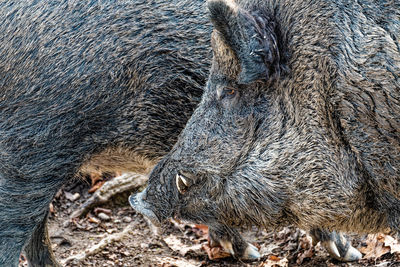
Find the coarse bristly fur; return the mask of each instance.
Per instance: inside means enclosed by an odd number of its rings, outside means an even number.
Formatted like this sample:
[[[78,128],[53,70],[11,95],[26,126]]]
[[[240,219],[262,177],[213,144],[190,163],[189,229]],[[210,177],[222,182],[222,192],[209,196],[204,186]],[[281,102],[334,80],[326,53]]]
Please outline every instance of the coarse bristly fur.
[[[45,226],[49,203],[62,184],[76,175],[80,169],[93,170],[145,171],[170,150],[201,97],[211,61],[210,37],[211,25],[207,18],[204,1],[183,0],[87,1],[28,1],[0,1],[0,266],[17,266],[20,254],[24,247],[30,266],[53,266],[57,264],[52,254]]]
[[[273,228],[292,223],[306,230],[319,228],[356,232],[375,232],[390,229],[399,234],[400,220],[400,81],[400,1],[344,0],[339,1],[277,0],[248,0],[238,1],[210,0],[208,6],[214,29],[212,40],[214,57],[208,82],[201,102],[188,122],[172,151],[153,169],[147,189],[136,197],[139,209],[153,215],[152,219],[161,221],[171,216],[212,225],[218,223],[230,226],[256,225]],[[176,182],[185,188],[178,190]]]

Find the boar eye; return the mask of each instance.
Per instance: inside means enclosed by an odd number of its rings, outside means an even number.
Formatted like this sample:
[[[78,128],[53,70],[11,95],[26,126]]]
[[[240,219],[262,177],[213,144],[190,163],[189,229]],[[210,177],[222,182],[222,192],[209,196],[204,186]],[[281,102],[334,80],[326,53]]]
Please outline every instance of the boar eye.
[[[189,186],[189,184],[187,180],[183,175],[179,174],[177,174],[176,177],[176,185],[179,192],[179,193],[184,194],[187,190]]]
[[[237,94],[237,90],[235,88],[229,87],[224,87],[221,94],[221,99],[228,98],[226,99],[231,99],[235,97]]]

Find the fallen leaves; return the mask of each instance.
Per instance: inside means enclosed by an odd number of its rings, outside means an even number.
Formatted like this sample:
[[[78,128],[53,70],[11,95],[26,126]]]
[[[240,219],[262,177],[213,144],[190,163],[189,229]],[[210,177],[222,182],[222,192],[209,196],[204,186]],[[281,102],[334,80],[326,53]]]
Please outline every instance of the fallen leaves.
[[[209,259],[212,260],[221,259],[231,257],[231,254],[227,252],[221,247],[212,247],[208,244],[204,244],[203,246],[202,244],[202,248],[207,254]]]
[[[158,264],[158,266],[165,267],[200,267],[202,264],[195,261],[194,260],[178,259],[171,257],[162,257],[160,260],[160,264]]]
[[[200,237],[200,236],[204,236],[207,237],[208,235],[208,226],[201,224],[195,224],[192,228],[192,229],[196,234],[196,235]]]
[[[269,256],[269,259],[272,261],[276,261],[274,262],[278,261],[282,260],[278,257],[274,255],[270,255],[272,256]]]
[[[282,258],[282,259],[276,256],[272,255],[270,255],[266,261],[262,262],[259,266],[260,267],[287,267],[289,263],[287,258]]]
[[[170,235],[164,238],[163,239],[165,243],[166,243],[168,247],[182,256],[186,256],[189,252],[193,252],[197,254],[201,249],[202,245],[201,244],[191,245],[187,245],[182,242],[179,238],[174,235]]]
[[[388,235],[386,235],[385,238],[384,242],[385,246],[389,246],[390,248],[390,253],[392,254],[396,253],[400,253],[400,246],[399,241]]]
[[[100,224],[101,222],[101,220],[95,217],[90,216],[89,219],[88,217],[89,222],[97,224]]]
[[[307,235],[305,231],[300,230],[293,227],[285,227],[279,232],[274,235],[274,242],[270,244],[262,244],[260,250],[261,255],[265,256],[269,254],[268,258],[258,267],[284,267],[289,265],[289,263],[293,264],[294,262],[298,265],[300,265],[307,259],[311,259],[314,255],[314,249],[312,245],[312,239]]]
[[[300,265],[302,264],[304,260],[308,258],[312,258],[314,255],[314,250],[312,244],[312,238],[306,235],[302,237],[301,237],[299,241],[299,247],[301,248],[297,256],[297,258],[296,263]]]
[[[208,238],[208,228],[206,225],[196,224],[187,224],[183,223],[178,220],[171,220],[174,226],[183,231],[188,239],[195,244],[190,246],[186,245],[180,240],[176,236],[170,235],[162,240],[174,251],[183,256],[184,256],[191,252],[195,253],[200,255],[199,251],[204,250],[207,254],[209,259],[212,260],[222,259],[224,258],[231,257],[231,254],[227,252],[221,247],[211,247]]]
[[[358,249],[361,253],[365,254],[363,258],[366,259],[373,259],[375,260],[388,253],[394,254],[395,253],[400,253],[400,245],[397,240],[392,237],[388,235],[382,234],[369,234],[363,242],[361,247]]]
[[[87,258],[87,257],[95,254],[99,252],[100,251],[104,250],[105,247],[108,246],[113,243],[121,240],[125,238],[130,234],[132,233],[132,228],[133,230],[134,226],[135,225],[129,224],[123,229],[123,231],[113,234],[106,235],[105,237],[98,242],[92,246],[91,246],[84,251],[82,251],[78,254],[72,255],[62,261],[63,266],[72,261],[76,261],[80,262]]]

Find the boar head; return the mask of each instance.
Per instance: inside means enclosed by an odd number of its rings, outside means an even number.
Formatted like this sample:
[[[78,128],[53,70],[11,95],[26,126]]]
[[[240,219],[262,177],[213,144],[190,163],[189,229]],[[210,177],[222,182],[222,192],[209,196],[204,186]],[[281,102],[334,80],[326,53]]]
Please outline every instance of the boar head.
[[[161,222],[170,217],[212,225],[224,224],[230,226],[256,225],[273,227],[288,223],[293,223],[309,229],[334,218],[339,220],[348,218],[350,211],[348,203],[339,200],[347,199],[352,195],[357,183],[352,166],[347,159],[348,155],[329,138],[332,134],[326,127],[324,97],[325,90],[329,90],[329,80],[335,71],[328,57],[321,56],[309,65],[295,63],[296,57],[314,60],[310,56],[303,53],[293,54],[288,44],[290,36],[280,28],[270,8],[239,5],[231,1],[214,0],[208,2],[211,20],[214,26],[212,37],[213,59],[210,75],[202,100],[184,129],[172,151],[157,165],[150,175],[148,187],[142,193],[129,197],[133,207],[156,222]],[[347,190],[336,190],[344,186]],[[314,55],[315,51],[307,51]]]

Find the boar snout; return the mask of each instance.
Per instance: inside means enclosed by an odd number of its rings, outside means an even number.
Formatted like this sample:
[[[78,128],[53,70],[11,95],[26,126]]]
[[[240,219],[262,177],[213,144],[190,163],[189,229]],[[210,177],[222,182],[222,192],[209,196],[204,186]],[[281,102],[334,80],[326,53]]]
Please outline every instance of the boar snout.
[[[145,190],[140,193],[134,194],[132,194],[129,198],[129,202],[132,208],[143,215],[147,217],[154,225],[159,226],[161,225],[161,221],[152,210],[150,207],[150,204],[145,201],[146,190]]]

